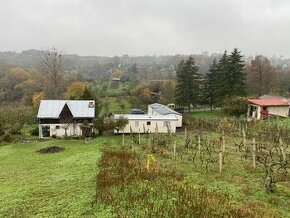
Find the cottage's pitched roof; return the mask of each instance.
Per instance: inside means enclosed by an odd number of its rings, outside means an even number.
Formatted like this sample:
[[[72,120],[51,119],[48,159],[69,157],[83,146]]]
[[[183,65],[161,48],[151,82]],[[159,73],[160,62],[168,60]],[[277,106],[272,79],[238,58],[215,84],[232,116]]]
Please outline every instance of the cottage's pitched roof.
[[[249,99],[248,102],[260,106],[289,106],[289,104],[287,100],[285,99]]]
[[[150,107],[158,113],[162,115],[174,114],[179,115],[181,114],[164,105],[157,103],[153,103],[155,104],[150,104],[149,107]]]
[[[94,100],[41,100],[39,108],[37,117],[40,118],[59,118],[59,116],[61,112],[65,105],[67,105],[71,112],[74,118],[94,118],[95,112],[95,104]]]

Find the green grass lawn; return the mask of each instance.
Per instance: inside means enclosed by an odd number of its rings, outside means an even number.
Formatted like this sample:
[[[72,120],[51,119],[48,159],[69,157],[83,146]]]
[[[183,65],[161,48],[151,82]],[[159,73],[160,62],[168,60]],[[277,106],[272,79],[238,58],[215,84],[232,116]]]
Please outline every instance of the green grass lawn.
[[[101,149],[105,148],[112,149],[121,149],[122,136],[104,136],[93,139],[90,144],[85,144],[83,140],[53,140],[41,142],[3,144],[0,148],[0,217],[114,217],[112,208],[110,204],[94,203],[96,190],[95,179],[99,169],[96,163],[100,157]],[[159,166],[175,169],[184,173],[186,178],[180,183],[190,184],[194,187],[203,188],[229,196],[230,204],[237,208],[245,210],[252,209],[258,211],[264,211],[268,214],[276,214],[276,217],[290,217],[289,201],[290,191],[288,183],[278,184],[276,191],[271,193],[265,191],[263,183],[263,172],[259,166],[254,171],[251,164],[251,159],[241,162],[239,153],[234,146],[234,142],[242,139],[226,136],[226,150],[229,154],[225,159],[224,169],[221,176],[218,172],[218,164],[211,165],[208,172],[197,163],[193,164],[189,159],[191,152],[177,154],[177,160],[173,160],[173,146],[170,145],[160,153],[153,154]],[[133,151],[141,155],[141,159],[146,165],[147,155],[151,153],[150,138],[146,135],[141,135],[141,142],[144,146],[133,145],[132,140],[128,134],[125,138],[125,150]],[[53,145],[65,148],[63,152],[51,154],[41,154],[35,153],[36,150]],[[171,137],[177,137],[177,152],[184,146],[184,134]],[[217,134],[210,134],[217,140],[221,136]],[[133,185],[134,190],[137,194],[139,189]],[[153,197],[158,203],[158,197]],[[162,184],[159,189],[163,189]]]
[[[0,175],[0,217],[69,217],[96,216],[101,214],[97,207],[92,207],[92,203],[95,192],[95,176],[97,171],[97,167],[96,163],[100,155],[99,148],[104,139],[99,137],[98,140],[94,140],[91,144],[84,144],[84,140],[54,140],[42,142],[4,145],[0,147],[0,164],[1,168]],[[51,154],[41,154],[35,153],[36,150],[53,145],[59,146],[65,148],[63,152]]]
[[[108,97],[107,99],[105,98],[102,99],[103,105],[102,111],[101,113],[103,114],[107,112],[117,114],[126,113],[130,113],[131,109],[131,105],[129,101],[129,98],[124,96],[119,96],[121,97]],[[123,110],[120,105],[120,104],[124,104],[125,108]],[[105,107],[106,101],[108,105],[108,108],[106,109],[106,105]],[[107,109],[109,110],[107,111],[106,111]]]

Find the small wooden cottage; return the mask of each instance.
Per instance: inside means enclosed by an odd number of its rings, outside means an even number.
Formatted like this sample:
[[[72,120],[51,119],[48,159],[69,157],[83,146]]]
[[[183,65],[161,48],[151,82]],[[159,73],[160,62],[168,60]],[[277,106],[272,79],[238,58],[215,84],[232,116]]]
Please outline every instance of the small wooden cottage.
[[[41,100],[40,105],[37,117],[39,122],[39,138],[54,137],[77,136],[81,136],[87,134],[88,130],[88,127],[92,126],[92,122],[95,116],[95,104],[94,100]],[[89,131],[92,131],[92,128],[89,128]]]
[[[177,119],[175,115],[155,115],[141,114],[143,115],[137,114],[116,114],[115,116],[114,114],[114,119],[119,119],[123,118],[128,120],[128,122],[124,129],[120,131],[114,130],[114,133],[156,133],[154,132],[163,133],[169,133],[167,132],[175,133],[176,129]]]
[[[176,117],[177,119],[176,127],[182,127],[182,116],[181,114],[166,106],[158,103],[156,103],[148,105],[148,115],[171,115]]]
[[[286,117],[290,116],[289,115],[289,104],[287,99],[274,99],[268,98],[270,99],[249,99],[248,102],[248,110],[247,115],[249,120],[258,120],[267,118],[271,116]]]

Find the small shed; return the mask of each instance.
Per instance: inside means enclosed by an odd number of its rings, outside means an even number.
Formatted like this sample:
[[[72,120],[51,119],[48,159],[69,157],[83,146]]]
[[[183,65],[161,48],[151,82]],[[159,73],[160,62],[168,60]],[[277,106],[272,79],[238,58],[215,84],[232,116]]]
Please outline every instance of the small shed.
[[[114,130],[114,133],[152,133],[156,132],[161,133],[169,133],[167,132],[175,133],[176,129],[177,119],[175,115],[151,115],[145,114],[141,115],[137,114],[115,114],[114,117],[115,119],[119,119],[123,118],[128,119],[128,123],[123,130],[120,131]]]
[[[179,113],[168,107],[168,106],[157,103],[152,104],[148,105],[148,115],[172,115],[176,117],[177,119],[176,127],[182,127],[182,115]]]
[[[87,133],[87,125],[84,131],[84,125],[85,119],[88,126],[92,126],[92,123],[95,116],[95,100],[41,100],[39,109],[37,117],[39,121],[39,138],[53,137],[76,136],[81,136]]]
[[[249,119],[254,120],[258,120],[267,118],[270,116],[288,117],[289,115],[289,104],[287,99],[249,99],[248,102],[248,110],[247,115]]]

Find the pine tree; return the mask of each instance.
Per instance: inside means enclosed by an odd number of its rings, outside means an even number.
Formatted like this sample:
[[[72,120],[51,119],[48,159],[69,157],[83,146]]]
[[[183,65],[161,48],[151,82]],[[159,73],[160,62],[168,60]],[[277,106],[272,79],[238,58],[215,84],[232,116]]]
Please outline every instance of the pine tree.
[[[216,102],[217,92],[216,94],[217,88],[218,64],[216,60],[217,59],[214,59],[212,65],[210,66],[209,73],[208,72],[205,76],[205,84],[203,88],[203,95],[204,103],[208,104],[212,110],[212,108]]]
[[[229,58],[227,54],[227,51],[225,51],[219,62],[216,67],[217,67],[217,71],[215,79],[215,84],[216,82],[215,89],[215,96],[217,105],[220,106],[223,100],[230,92],[230,87],[231,85],[229,79]]]
[[[229,57],[229,70],[230,74],[229,77],[229,81],[231,85],[230,88],[231,92],[231,96],[245,96],[246,94],[246,87],[245,83],[246,77],[246,73],[244,67],[244,61],[242,60],[243,56],[242,57],[240,50],[239,52],[237,48],[235,48]]]
[[[198,81],[199,76],[197,72],[198,68],[195,64],[193,58],[190,56],[188,60],[185,63],[183,60],[179,63],[177,73],[176,97],[176,103],[183,106],[188,106],[190,111],[190,104],[195,105],[198,101],[199,90]]]

